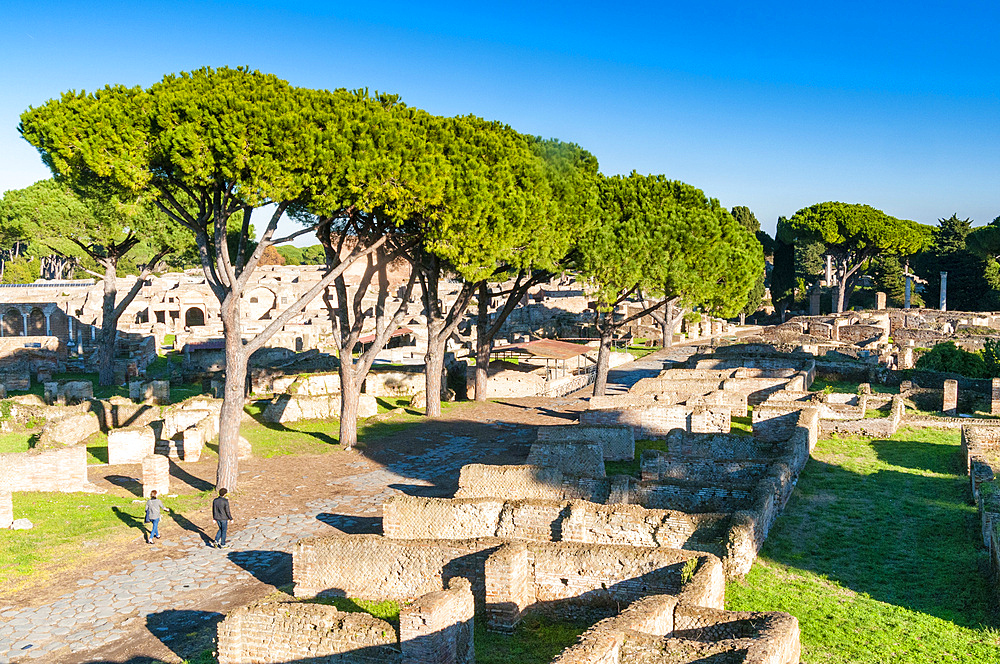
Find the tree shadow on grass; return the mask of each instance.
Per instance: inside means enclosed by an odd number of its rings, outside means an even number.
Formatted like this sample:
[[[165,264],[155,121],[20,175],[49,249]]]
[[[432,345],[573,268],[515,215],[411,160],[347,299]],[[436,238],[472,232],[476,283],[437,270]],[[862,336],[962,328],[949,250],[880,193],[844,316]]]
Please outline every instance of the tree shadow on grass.
[[[992,608],[991,592],[980,548],[980,521],[975,509],[965,503],[965,480],[960,477],[930,477],[885,469],[869,474],[852,472],[840,466],[811,459],[803,471],[791,500],[772,528],[760,555],[782,564],[822,575],[852,590],[882,601],[970,627],[1000,624]],[[885,451],[895,444],[900,447],[887,453],[894,457],[911,451],[910,462],[923,468],[940,469],[949,466],[954,447],[899,441],[876,441]],[[936,449],[937,456],[910,446],[923,444]]]
[[[112,484],[124,488],[137,497],[143,497],[142,485],[139,479],[121,475],[109,475],[104,478]]]
[[[123,510],[116,506],[112,506],[111,509],[115,516],[127,526],[138,530],[142,533],[143,539],[148,542],[148,533],[142,520]]]
[[[870,443],[880,460],[888,464],[899,467],[945,474],[954,474],[962,472],[960,449],[954,445],[906,440],[875,440]]]

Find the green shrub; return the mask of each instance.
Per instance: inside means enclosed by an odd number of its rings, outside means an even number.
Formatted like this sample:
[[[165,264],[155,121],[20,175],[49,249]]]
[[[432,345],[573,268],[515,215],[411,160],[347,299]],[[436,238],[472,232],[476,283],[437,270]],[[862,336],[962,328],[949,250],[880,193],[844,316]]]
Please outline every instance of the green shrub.
[[[980,353],[970,352],[957,347],[954,342],[949,341],[937,344],[928,352],[917,359],[916,369],[955,373],[972,378],[990,378],[984,358]]]

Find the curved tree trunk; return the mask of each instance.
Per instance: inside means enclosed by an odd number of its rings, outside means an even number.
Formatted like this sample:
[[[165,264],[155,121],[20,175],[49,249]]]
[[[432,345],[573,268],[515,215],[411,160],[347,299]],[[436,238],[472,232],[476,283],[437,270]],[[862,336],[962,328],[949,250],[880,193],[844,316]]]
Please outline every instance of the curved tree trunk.
[[[102,265],[105,269],[102,310],[102,316],[98,356],[98,381],[101,386],[113,385],[115,381],[114,370],[114,358],[117,334],[117,319],[115,315],[115,302],[117,295],[116,265],[110,261]]]
[[[609,314],[600,314],[601,317],[598,323],[598,330],[600,334],[600,340],[593,395],[596,396],[604,396],[606,389],[611,349],[612,331],[611,325],[607,325],[604,319]]]
[[[482,402],[486,401],[488,382],[488,374],[492,339],[488,333],[489,323],[489,312],[490,294],[488,284],[484,281],[479,284],[478,293],[478,305],[475,380],[475,400]]]
[[[241,336],[240,311],[240,296],[231,292],[222,303],[221,312],[225,342],[226,368],[223,404],[220,415],[219,454],[216,488],[226,488],[231,491],[236,488],[238,475],[238,451],[239,429],[245,400],[247,368],[247,360]]]

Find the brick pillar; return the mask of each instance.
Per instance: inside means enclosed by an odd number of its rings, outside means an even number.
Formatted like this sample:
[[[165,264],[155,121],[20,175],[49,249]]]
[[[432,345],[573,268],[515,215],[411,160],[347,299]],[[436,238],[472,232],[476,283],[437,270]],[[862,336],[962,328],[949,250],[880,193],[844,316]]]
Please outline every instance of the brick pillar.
[[[169,460],[166,456],[160,455],[149,455],[142,460],[142,475],[143,494],[147,499],[150,495],[151,491],[156,490],[160,496],[169,494]]]
[[[1000,415],[1000,378],[993,378],[992,382],[991,399],[991,415]]]
[[[948,415],[957,415],[958,384],[957,380],[946,380],[944,383],[942,411]]]
[[[821,311],[821,307],[820,303],[821,299],[821,293],[819,287],[814,287],[810,293],[810,305],[809,316],[819,316]]]
[[[887,297],[885,292],[876,292],[876,303],[875,308],[878,310],[882,310],[886,309],[886,303]]]
[[[13,521],[12,493],[8,491],[0,491],[0,529],[9,528]]]
[[[487,628],[491,631],[511,633],[520,621],[524,611],[533,601],[532,585],[528,577],[530,569],[527,546],[521,542],[513,542],[504,545],[486,559],[485,566]]]
[[[474,621],[474,599],[469,581],[461,577],[450,580],[447,590],[428,593],[401,609],[399,629],[402,658],[403,662],[419,662],[429,664],[474,664],[475,658],[473,635]]]
[[[170,404],[170,385],[169,381],[152,381],[151,384],[152,399],[155,404],[164,405]]]

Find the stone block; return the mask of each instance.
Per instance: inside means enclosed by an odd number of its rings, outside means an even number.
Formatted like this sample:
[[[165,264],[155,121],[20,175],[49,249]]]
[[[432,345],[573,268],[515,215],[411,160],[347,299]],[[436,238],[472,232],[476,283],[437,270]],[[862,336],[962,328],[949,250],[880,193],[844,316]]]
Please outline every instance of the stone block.
[[[70,446],[78,444],[96,432],[100,431],[100,422],[96,414],[87,412],[70,415],[47,422],[42,431],[37,448],[42,449],[50,449],[63,446]]]
[[[993,378],[991,386],[991,415],[1000,415],[1000,378]]]
[[[876,292],[875,297],[875,309],[880,310],[886,309],[887,303],[887,296],[885,292]]]
[[[132,463],[140,463],[148,456],[154,453],[156,441],[156,436],[152,428],[144,426],[115,429],[108,432],[108,461],[109,465]]]
[[[538,441],[531,446],[526,464],[534,466],[557,469],[565,475],[576,477],[605,477],[604,456],[600,443],[588,442],[548,442]]]
[[[154,404],[166,405],[171,403],[170,390],[170,385],[169,381],[152,381],[150,384],[151,396],[146,398],[151,398]]]
[[[237,443],[238,447],[238,458],[241,460],[252,458],[253,455],[251,443],[244,437],[240,436]]]
[[[9,491],[0,491],[0,529],[10,528],[13,522],[13,516],[12,493]]]
[[[161,455],[151,455],[146,457],[142,461],[142,478],[143,496],[148,499],[152,491],[156,490],[159,496],[164,496],[169,493],[170,473],[169,459]]]
[[[474,620],[474,601],[470,582],[463,578],[454,578],[449,584],[448,589],[429,593],[419,598],[411,604],[402,608],[400,612],[400,647],[404,662],[426,662],[436,664],[475,664],[475,653],[473,636]]]
[[[957,415],[958,391],[958,384],[957,380],[946,380],[944,383],[942,407],[942,411],[947,415]]]
[[[0,454],[0,487],[6,491],[34,491],[71,492],[94,491],[95,487],[89,483],[87,471],[87,450],[83,445],[50,450],[31,450],[27,452]]]
[[[537,440],[550,442],[563,441],[596,442],[601,445],[604,460],[632,460],[635,455],[635,440],[632,428],[627,426],[588,426],[577,424],[578,425],[544,426],[538,428]]]

